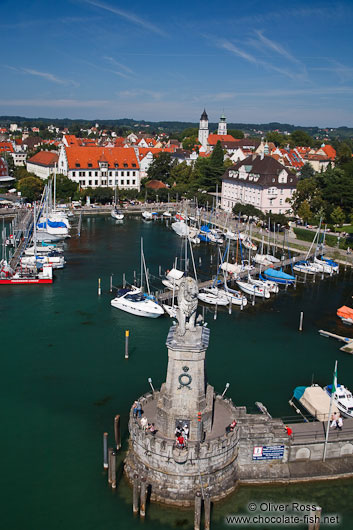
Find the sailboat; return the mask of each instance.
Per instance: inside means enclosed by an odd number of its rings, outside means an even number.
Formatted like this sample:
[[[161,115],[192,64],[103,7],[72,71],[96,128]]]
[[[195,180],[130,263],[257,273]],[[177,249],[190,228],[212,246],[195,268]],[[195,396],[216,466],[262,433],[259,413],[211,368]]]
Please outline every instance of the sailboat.
[[[268,299],[269,297],[270,299],[270,293],[267,287],[262,284],[260,284],[248,282],[237,280],[237,284],[242,291],[251,296],[254,296]]]
[[[112,306],[134,315],[144,317],[153,318],[157,318],[163,314],[164,312],[163,308],[156,302],[154,297],[151,295],[143,250],[143,240],[141,237],[141,284],[140,288],[133,286],[127,288],[119,289],[115,298],[111,302]],[[143,283],[143,276],[145,275],[148,294],[144,294]]]
[[[111,217],[115,219],[120,221],[124,219],[124,215],[117,207],[117,186],[115,186],[115,193],[114,202],[114,206],[110,213]]]

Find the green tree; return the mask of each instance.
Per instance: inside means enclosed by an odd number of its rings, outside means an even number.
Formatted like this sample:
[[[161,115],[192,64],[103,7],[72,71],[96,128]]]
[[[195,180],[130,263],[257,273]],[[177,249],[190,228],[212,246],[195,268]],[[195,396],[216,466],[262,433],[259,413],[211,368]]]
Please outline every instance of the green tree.
[[[334,224],[339,226],[340,227],[342,226],[345,221],[345,214],[342,209],[338,205],[331,213],[331,219]]]
[[[350,147],[346,142],[342,142],[339,146],[337,150],[336,156],[338,164],[340,165],[352,161],[352,151]]]
[[[75,195],[78,189],[78,184],[76,183],[66,176],[59,173],[56,177],[56,195],[57,199],[66,201],[70,198],[72,199]]]
[[[283,147],[288,144],[288,138],[284,135],[281,134],[276,131],[271,131],[266,134],[266,138],[267,142],[271,142],[275,144],[276,146]]]
[[[261,219],[262,219],[266,218],[262,211],[258,209],[252,205],[248,204],[237,203],[233,206],[232,211],[235,216],[242,215],[246,215],[249,217],[257,217]]]
[[[296,130],[291,133],[290,138],[291,142],[296,146],[306,146],[311,147],[313,144],[313,139],[309,134],[304,131],[300,130]]]
[[[189,137],[185,137],[182,142],[183,149],[190,151],[191,151],[195,148],[195,144],[197,146],[197,150],[201,145],[198,141],[198,140],[197,136],[191,136]]]
[[[159,180],[163,182],[167,181],[171,175],[171,171],[172,161],[171,154],[167,152],[160,152],[154,159],[147,171],[148,177],[152,180]]]
[[[300,177],[301,179],[310,178],[314,176],[315,174],[315,172],[313,168],[309,162],[306,162],[300,171]]]
[[[29,176],[21,179],[17,183],[17,188],[21,193],[22,197],[26,199],[31,202],[40,199],[42,193],[44,188],[44,181],[37,177],[33,176]]]
[[[306,200],[304,200],[300,205],[297,212],[298,216],[306,223],[308,223],[312,217],[312,211],[311,211],[309,202]]]
[[[236,139],[243,139],[244,137],[244,132],[238,129],[230,129],[229,131],[228,129],[228,134],[232,136]]]

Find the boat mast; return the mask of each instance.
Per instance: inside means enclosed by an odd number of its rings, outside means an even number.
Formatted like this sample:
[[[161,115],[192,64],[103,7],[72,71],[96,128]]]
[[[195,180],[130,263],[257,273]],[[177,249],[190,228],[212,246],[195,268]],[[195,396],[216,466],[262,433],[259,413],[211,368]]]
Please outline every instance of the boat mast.
[[[54,172],[54,183],[53,200],[53,210],[55,213],[56,207],[56,165],[55,163]]]
[[[140,254],[141,252],[140,261],[140,288],[142,293],[143,291],[143,239],[141,236],[140,249]]]

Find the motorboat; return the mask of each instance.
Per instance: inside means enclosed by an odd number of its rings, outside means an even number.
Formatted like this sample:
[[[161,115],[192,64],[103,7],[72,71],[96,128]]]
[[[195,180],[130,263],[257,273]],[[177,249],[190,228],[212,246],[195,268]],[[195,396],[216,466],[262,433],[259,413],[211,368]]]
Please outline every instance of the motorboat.
[[[347,417],[353,418],[353,399],[351,391],[347,389],[344,385],[337,384],[337,388],[333,395],[333,402],[336,406],[341,414]],[[332,384],[325,386],[324,389],[331,399],[332,391]]]
[[[53,269],[59,269],[64,268],[65,262],[64,256],[54,252],[51,252],[45,255],[41,255],[23,256],[20,260],[21,266],[28,267],[33,267],[42,268],[44,264],[48,264],[52,266]]]
[[[175,268],[172,268],[171,270],[167,272],[165,279],[162,280],[163,285],[167,287],[168,289],[173,290],[173,289],[177,290],[179,289],[179,285],[184,275],[184,271],[179,270]]]
[[[249,274],[248,281],[249,283],[257,286],[266,288],[269,292],[270,293],[278,294],[279,290],[279,285],[274,282],[267,280],[254,279]]]
[[[343,306],[338,309],[337,310],[337,316],[341,319],[344,324],[351,325],[353,324],[353,309],[347,306]]]
[[[218,234],[213,233],[210,228],[206,225],[202,225],[204,226],[201,226],[199,236],[198,236],[201,241],[207,242],[216,243],[220,244],[223,243],[223,238]]]
[[[0,263],[0,285],[15,285],[38,284],[53,284],[53,270],[52,266],[44,263],[42,271],[38,271],[36,267],[19,267],[14,271],[4,259]]]
[[[171,227],[175,233],[181,237],[186,237],[189,233],[189,228],[187,224],[182,220],[178,221],[177,221],[171,224]]]
[[[246,238],[242,240],[242,244],[246,249],[255,251],[257,250],[257,246],[253,243],[249,237]]]
[[[162,306],[164,310],[170,317],[171,318],[176,318],[177,316],[177,311],[178,307],[177,305],[173,305],[171,306],[166,304],[162,304]]]
[[[324,259],[323,257],[320,259],[315,256],[314,259],[314,263],[321,266],[324,273],[331,274],[340,272],[339,271],[339,265],[335,262],[332,260],[328,259]]]
[[[152,318],[157,318],[164,314],[164,310],[155,300],[151,295],[147,295],[141,292],[141,289],[131,285],[131,288],[119,289],[115,298],[111,301],[111,305],[114,307],[137,316]]]
[[[166,211],[162,213],[163,217],[170,218],[172,217],[172,214],[168,211]]]
[[[295,277],[284,272],[283,272],[282,268],[278,270],[271,268],[267,268],[261,275],[260,273],[259,277],[262,281],[263,279],[272,281],[276,283],[287,285],[289,285],[294,284],[296,280]]]
[[[53,221],[48,217],[46,218],[41,218],[37,225],[37,237],[41,233],[45,233],[49,235],[57,236],[62,239],[69,237],[67,225],[61,221]]]
[[[175,216],[174,217],[176,221],[187,221],[188,219],[188,217],[180,212],[176,212]]]
[[[118,220],[120,221],[124,219],[124,215],[121,211],[116,208],[113,208],[110,213],[111,217],[116,220]]]
[[[63,248],[56,245],[50,245],[43,244],[39,245],[33,245],[29,247],[24,250],[24,255],[28,256],[39,255],[46,255],[52,252],[57,252],[55,253],[62,254],[63,252]]]
[[[198,294],[198,299],[201,301],[211,305],[226,306],[230,303],[227,297],[224,292],[216,287],[212,287],[210,288],[202,288]]]
[[[310,386],[299,386],[294,389],[293,395],[289,403],[291,405],[298,411],[297,405],[293,402],[293,398],[313,417],[319,421],[326,422],[329,420],[330,408],[331,408],[331,414],[338,413],[337,403],[332,403],[332,407],[330,407],[330,398],[327,392],[317,384],[314,384]]]
[[[270,299],[270,294],[269,290],[265,286],[252,283],[243,281],[237,280],[237,284],[242,291],[251,296],[254,296],[268,299],[269,297]]]
[[[324,271],[322,266],[318,264],[312,263],[306,260],[301,260],[293,265],[293,270],[301,273],[313,275]]]

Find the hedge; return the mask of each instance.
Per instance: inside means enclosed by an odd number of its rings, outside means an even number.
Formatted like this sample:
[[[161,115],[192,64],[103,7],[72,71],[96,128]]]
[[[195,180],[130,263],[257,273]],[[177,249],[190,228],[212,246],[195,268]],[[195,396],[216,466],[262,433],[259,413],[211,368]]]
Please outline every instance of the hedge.
[[[301,228],[295,227],[293,230],[299,240],[307,241],[312,242],[316,232]],[[333,247],[337,246],[338,237],[334,236],[326,233],[325,238],[325,244],[328,246]],[[346,239],[341,237],[340,239],[339,248],[346,249],[350,246],[352,247],[352,242],[347,241]],[[322,233],[320,236],[320,243],[322,240]]]

